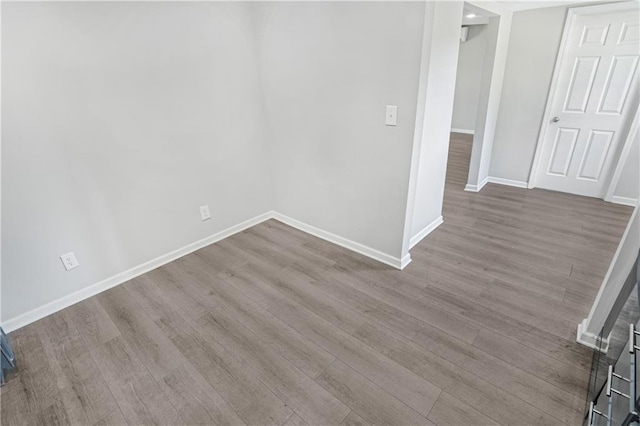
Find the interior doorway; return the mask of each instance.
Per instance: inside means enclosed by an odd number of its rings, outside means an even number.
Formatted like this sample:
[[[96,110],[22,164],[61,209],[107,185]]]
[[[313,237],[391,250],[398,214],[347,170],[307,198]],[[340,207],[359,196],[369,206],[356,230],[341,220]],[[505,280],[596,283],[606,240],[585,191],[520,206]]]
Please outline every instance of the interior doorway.
[[[528,187],[535,187],[605,199],[616,179],[616,169],[621,169],[625,163],[637,133],[637,126],[632,123],[638,107],[638,73],[640,54],[640,18],[633,4],[617,3],[571,9],[568,15],[555,69]]]
[[[489,33],[490,19],[497,15],[465,2],[463,12],[455,90],[451,130],[455,133],[470,135],[475,134],[477,115],[481,90],[483,68],[488,47],[488,43],[496,41],[490,40]]]
[[[491,53],[495,48],[500,17],[495,13],[465,2],[464,4],[458,56],[455,90],[447,171],[447,184],[469,189],[468,183],[473,144],[474,138],[478,127],[483,128],[481,109],[482,103],[486,104],[488,91],[486,90],[492,70],[493,61]],[[478,138],[483,137],[478,132]]]
[[[471,139],[471,154],[469,162],[467,181],[464,187],[467,191],[477,192],[487,183],[490,159],[500,100],[512,17],[511,13],[474,2],[465,2],[463,9],[460,44],[452,120],[452,131],[458,134],[455,140],[468,144]]]

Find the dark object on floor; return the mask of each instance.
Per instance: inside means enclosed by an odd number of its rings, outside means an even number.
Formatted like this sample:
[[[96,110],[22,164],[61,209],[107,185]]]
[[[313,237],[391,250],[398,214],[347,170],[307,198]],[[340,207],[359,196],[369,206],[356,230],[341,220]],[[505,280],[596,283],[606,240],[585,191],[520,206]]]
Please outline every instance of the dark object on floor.
[[[15,368],[15,357],[8,337],[0,327],[0,386],[5,385],[4,371],[6,370]]]

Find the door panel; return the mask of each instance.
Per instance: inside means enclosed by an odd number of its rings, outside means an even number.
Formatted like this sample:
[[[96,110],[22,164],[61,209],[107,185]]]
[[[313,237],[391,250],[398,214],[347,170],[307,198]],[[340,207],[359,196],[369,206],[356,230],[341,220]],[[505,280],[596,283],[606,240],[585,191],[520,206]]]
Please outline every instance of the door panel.
[[[558,128],[557,131],[552,157],[549,168],[548,173],[560,176],[566,176],[568,172],[569,166],[572,158],[579,133],[579,129]]]
[[[629,56],[614,56],[604,89],[599,107],[597,112],[601,114],[614,114],[619,115],[622,113],[625,102],[627,100],[632,81],[636,71],[638,62],[638,55],[631,55]]]
[[[608,131],[604,131],[592,130],[589,136],[585,152],[582,159],[580,169],[578,173],[578,177],[584,179],[598,180],[600,176],[613,138],[614,132]]]
[[[580,57],[576,59],[570,83],[563,112],[585,112],[587,104],[593,85],[600,58],[596,57]]]
[[[553,119],[545,126],[534,186],[582,195],[603,198],[614,165],[620,153],[628,118],[636,111],[638,102],[638,79],[640,56],[640,29],[637,11],[624,11],[574,16],[566,33],[564,53],[558,60],[555,92],[550,95],[549,114]]]
[[[604,46],[606,39],[610,26],[608,25],[599,25],[591,26],[585,25],[583,30],[583,34],[580,43],[580,47],[588,46]]]
[[[618,44],[632,44],[640,42],[640,25],[637,23],[630,23],[624,22],[622,28],[620,35]]]

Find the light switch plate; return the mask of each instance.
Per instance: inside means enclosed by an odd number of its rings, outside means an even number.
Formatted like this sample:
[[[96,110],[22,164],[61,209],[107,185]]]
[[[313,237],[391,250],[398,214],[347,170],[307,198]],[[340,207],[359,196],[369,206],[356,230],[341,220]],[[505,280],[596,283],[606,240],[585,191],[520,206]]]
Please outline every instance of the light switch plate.
[[[398,108],[397,106],[387,105],[386,108],[386,112],[385,125],[390,126],[396,126],[397,124],[397,112]]]
[[[200,207],[200,212],[202,221],[205,221],[211,218],[210,210],[208,205],[205,205]]]
[[[79,264],[73,252],[69,252],[71,253],[64,254],[60,256],[60,258],[66,270],[69,271],[78,267],[80,265]]]

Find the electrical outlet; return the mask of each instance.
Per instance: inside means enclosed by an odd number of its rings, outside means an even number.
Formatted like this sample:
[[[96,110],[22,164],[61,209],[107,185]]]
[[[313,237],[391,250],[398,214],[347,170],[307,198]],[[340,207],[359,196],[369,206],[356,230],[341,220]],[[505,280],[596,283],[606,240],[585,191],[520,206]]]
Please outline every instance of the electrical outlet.
[[[200,212],[202,221],[205,221],[211,218],[211,216],[208,205],[205,205],[200,207]]]
[[[64,254],[60,256],[60,258],[66,270],[69,271],[78,267],[80,265],[79,264],[73,252],[69,252],[71,253]]]
[[[397,119],[398,107],[396,106],[391,105],[387,105],[386,108],[385,125],[390,126],[396,126],[397,124]]]

